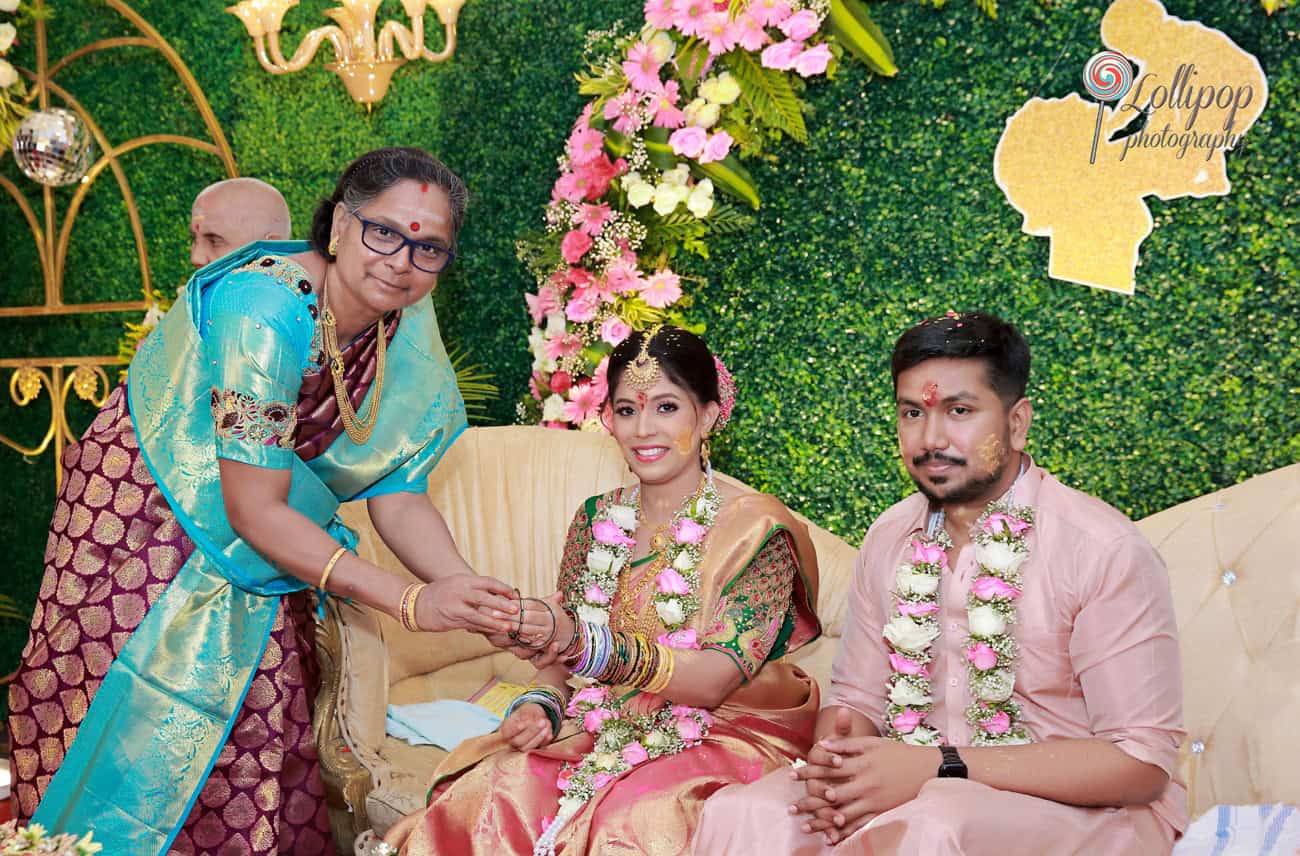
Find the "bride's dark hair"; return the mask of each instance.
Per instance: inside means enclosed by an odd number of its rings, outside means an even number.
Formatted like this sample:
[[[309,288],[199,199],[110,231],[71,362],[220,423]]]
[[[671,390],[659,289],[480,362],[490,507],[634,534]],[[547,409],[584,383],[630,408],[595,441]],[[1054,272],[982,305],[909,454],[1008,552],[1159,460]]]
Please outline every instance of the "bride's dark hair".
[[[701,337],[684,329],[665,325],[654,332],[648,347],[648,355],[658,360],[661,369],[673,383],[689,390],[700,403],[721,402],[718,371],[714,356]],[[615,348],[611,354],[607,372],[608,400],[612,403],[618,385],[629,364],[639,356],[645,337],[652,333],[645,331],[635,331]]]

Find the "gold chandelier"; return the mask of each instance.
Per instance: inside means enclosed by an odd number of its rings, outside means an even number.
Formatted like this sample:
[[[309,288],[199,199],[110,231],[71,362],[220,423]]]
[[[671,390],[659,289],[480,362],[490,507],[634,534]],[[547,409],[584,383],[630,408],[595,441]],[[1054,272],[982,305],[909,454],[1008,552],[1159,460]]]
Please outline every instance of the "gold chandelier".
[[[279,35],[284,15],[300,0],[242,0],[226,10],[239,18],[254,41],[261,66],[273,74],[286,74],[301,70],[311,62],[322,42],[328,40],[336,59],[324,67],[340,76],[351,97],[369,108],[385,96],[394,71],[408,61],[442,62],[452,57],[456,44],[457,18],[465,0],[400,0],[410,20],[410,29],[391,19],[376,31],[376,13],[383,0],[340,0],[341,5],[327,10],[323,13],[337,23],[311,30],[299,44],[291,59],[286,60],[281,50]],[[445,46],[435,54],[425,47],[424,14],[431,5],[445,31]]]

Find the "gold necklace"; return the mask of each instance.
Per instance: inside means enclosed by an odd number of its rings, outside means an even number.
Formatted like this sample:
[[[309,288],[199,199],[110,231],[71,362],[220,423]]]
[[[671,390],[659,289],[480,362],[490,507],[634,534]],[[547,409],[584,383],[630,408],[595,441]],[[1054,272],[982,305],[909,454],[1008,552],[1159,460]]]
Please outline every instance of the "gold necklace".
[[[321,299],[323,310],[321,314],[322,342],[329,364],[335,395],[344,429],[353,442],[359,445],[365,444],[371,436],[376,423],[382,396],[386,362],[386,339],[382,314],[377,322],[377,344],[376,367],[373,396],[367,416],[363,419],[359,418],[348,397],[344,381],[344,365],[337,339],[336,318],[328,305],[326,296],[328,276],[328,270],[322,282]]]

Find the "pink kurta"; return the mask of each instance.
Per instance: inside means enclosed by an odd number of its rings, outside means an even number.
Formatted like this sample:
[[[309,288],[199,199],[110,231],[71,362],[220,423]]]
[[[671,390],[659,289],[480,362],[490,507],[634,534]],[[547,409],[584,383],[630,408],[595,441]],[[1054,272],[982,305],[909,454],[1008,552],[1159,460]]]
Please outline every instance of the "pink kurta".
[[[1166,854],[1187,824],[1186,788],[1173,779],[1182,728],[1179,646],[1168,577],[1159,555],[1127,518],[1101,501],[1065,486],[1032,463],[1016,487],[1015,504],[1033,506],[1035,517],[1015,633],[1020,646],[1014,695],[1033,739],[1106,738],[1132,757],[1165,770],[1172,778],[1160,800],[1148,806],[1090,810],[994,789],[966,780],[933,780],[915,800],[882,814],[833,851],[838,854],[966,854],[1055,853]],[[882,631],[890,616],[895,575],[912,536],[925,526],[929,508],[925,497],[917,493],[889,509],[870,527],[856,563],[845,630],[824,705],[849,707],[868,717],[883,734],[889,650]],[[810,854],[830,850],[819,836],[800,832],[801,818],[787,816],[786,807],[805,793],[782,769],[751,785],[725,788],[708,800],[694,850],[703,856],[764,852]],[[967,633],[966,598],[978,571],[973,544],[962,548],[940,588],[942,636],[935,642],[931,671],[935,706],[926,720],[956,746],[969,745],[972,730],[963,716],[969,701],[963,646]]]

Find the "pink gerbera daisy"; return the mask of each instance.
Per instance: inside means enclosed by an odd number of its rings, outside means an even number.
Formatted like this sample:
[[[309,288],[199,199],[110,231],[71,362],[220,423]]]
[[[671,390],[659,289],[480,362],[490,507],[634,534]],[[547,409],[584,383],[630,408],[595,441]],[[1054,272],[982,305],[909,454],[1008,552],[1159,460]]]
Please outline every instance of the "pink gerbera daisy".
[[[672,80],[665,82],[660,92],[655,97],[652,103],[654,114],[653,124],[658,127],[675,129],[680,127],[685,121],[685,116],[682,110],[677,107],[679,99],[679,85],[677,81]]]
[[[682,294],[679,276],[668,269],[661,269],[645,280],[640,295],[647,305],[656,308],[666,308],[679,300]]]
[[[713,4],[707,0],[675,0],[673,5],[674,15],[674,23],[677,29],[689,36],[701,36],[705,17],[714,10]]]
[[[646,21],[659,30],[668,30],[673,27],[675,18],[674,5],[674,0],[646,0],[644,9]]]
[[[659,71],[662,63],[657,61],[650,46],[644,42],[638,42],[629,49],[627,59],[623,62],[622,67],[632,87],[642,92],[657,92],[661,86]]]

